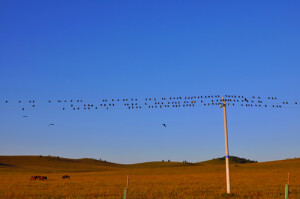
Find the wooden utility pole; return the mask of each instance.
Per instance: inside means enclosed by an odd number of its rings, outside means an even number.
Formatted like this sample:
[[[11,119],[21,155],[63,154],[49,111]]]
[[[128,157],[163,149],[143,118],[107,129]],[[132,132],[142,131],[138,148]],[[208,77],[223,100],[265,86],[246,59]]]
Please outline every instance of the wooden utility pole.
[[[227,189],[227,193],[230,194],[231,192],[230,180],[230,176],[229,159],[229,155],[228,140],[227,123],[226,106],[226,101],[222,96],[222,106],[220,103],[220,108],[223,108],[224,116],[224,123],[225,139],[225,155],[226,171],[226,179]]]

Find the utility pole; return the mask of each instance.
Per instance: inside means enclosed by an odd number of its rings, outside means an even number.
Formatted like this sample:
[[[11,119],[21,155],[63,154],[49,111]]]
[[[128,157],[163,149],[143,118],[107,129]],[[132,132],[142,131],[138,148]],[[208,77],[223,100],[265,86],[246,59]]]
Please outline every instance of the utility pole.
[[[224,123],[225,139],[225,155],[226,171],[226,178],[227,190],[227,194],[229,194],[231,193],[230,178],[230,174],[229,161],[229,157],[228,140],[227,124],[226,107],[226,101],[222,96],[222,106],[220,103],[220,108],[223,108],[224,116]]]

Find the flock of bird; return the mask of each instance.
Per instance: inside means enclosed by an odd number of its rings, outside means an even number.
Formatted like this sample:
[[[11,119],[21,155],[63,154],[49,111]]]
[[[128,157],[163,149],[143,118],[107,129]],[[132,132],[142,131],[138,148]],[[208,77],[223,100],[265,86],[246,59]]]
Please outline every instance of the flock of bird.
[[[18,103],[20,108],[20,109],[24,111],[29,109],[44,108],[52,108],[56,107],[62,110],[97,110],[104,109],[108,110],[113,109],[125,108],[130,110],[135,109],[151,109],[174,108],[186,108],[198,106],[217,106],[225,102],[227,107],[228,106],[255,107],[272,108],[281,108],[290,105],[298,105],[298,101],[284,100],[282,98],[274,97],[265,97],[255,96],[249,97],[238,95],[226,95],[222,96],[218,95],[207,95],[203,96],[195,96],[173,97],[162,97],[160,98],[152,97],[141,99],[136,98],[132,98],[102,99],[95,103],[85,103],[82,99],[72,100],[48,100],[42,103],[36,100],[20,101],[11,101],[5,100],[0,102],[1,108],[6,105]]]
[[[183,108],[198,107],[202,106],[206,107],[211,106],[215,106],[219,107],[220,105],[245,107],[272,108],[281,108],[293,105],[298,106],[298,100],[285,100],[282,98],[274,97],[266,97],[254,96],[248,97],[240,95],[204,95],[206,96],[163,97],[159,98],[153,97],[149,97],[141,99],[135,98],[100,99],[95,103],[87,103],[81,99],[73,100],[49,100],[45,101],[29,100],[7,101],[9,100],[0,101],[0,108],[12,108],[10,107],[18,108],[23,111],[37,109],[59,109],[64,111],[69,110],[94,110],[127,109],[131,110],[136,109],[156,109]],[[55,126],[54,122],[47,125],[50,126]],[[168,127],[164,122],[161,126]],[[27,115],[23,115],[22,118],[27,118]]]

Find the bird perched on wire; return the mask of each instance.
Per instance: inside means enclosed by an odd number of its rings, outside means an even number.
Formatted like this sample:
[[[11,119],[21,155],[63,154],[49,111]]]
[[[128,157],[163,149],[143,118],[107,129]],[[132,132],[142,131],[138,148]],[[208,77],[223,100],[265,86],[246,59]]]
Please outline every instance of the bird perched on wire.
[[[166,127],[166,124],[161,124],[165,127]]]

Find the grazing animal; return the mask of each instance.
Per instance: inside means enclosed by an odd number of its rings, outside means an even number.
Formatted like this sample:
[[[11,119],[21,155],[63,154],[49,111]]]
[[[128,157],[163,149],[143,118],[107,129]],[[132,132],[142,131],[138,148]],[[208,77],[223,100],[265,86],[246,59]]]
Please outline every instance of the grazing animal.
[[[62,176],[62,179],[70,179],[70,176],[69,175],[66,175]]]
[[[47,180],[47,177],[45,176],[38,176],[39,180],[44,180],[42,181]]]

